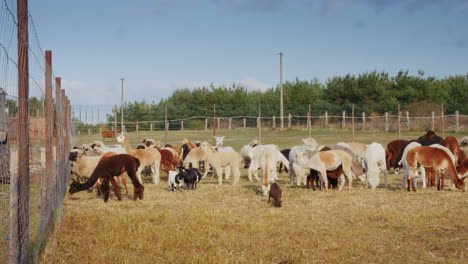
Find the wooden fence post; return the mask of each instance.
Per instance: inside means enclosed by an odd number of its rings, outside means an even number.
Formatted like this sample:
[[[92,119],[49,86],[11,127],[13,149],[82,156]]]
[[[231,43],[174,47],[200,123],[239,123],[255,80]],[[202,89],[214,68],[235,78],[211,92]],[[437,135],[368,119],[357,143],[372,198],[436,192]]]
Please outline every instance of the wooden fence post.
[[[354,142],[355,134],[354,119],[354,104],[352,104],[352,117],[351,115],[352,121],[352,142]]]
[[[261,104],[259,104],[258,113],[257,125],[258,127],[258,134],[260,145],[262,142],[261,125]]]
[[[365,130],[366,116],[365,112],[362,112],[362,129],[360,130],[364,131]]]
[[[445,129],[444,125],[445,127],[444,120],[445,122],[444,117],[444,106],[442,103],[441,107],[442,111],[441,109],[441,125],[442,133],[442,137],[445,138]]]
[[[398,139],[402,138],[401,137],[401,118],[400,120],[401,113],[400,108],[400,104],[398,104],[398,112],[397,110],[398,116]]]
[[[207,131],[208,127],[208,119],[205,119],[205,131]]]
[[[431,130],[434,131],[435,129],[435,113],[433,110],[431,113]]]
[[[228,127],[231,131],[232,127],[231,124],[232,126],[232,118],[229,118],[229,123]]]
[[[275,128],[276,126],[276,119],[275,114],[272,118],[272,128]]]
[[[217,121],[217,128],[220,129],[220,119],[218,116]]]
[[[153,129],[153,124],[154,123],[150,122],[150,130],[152,133]]]
[[[291,127],[291,119],[292,117],[290,112],[288,115],[288,129],[292,128]]]
[[[139,123],[140,122],[136,121],[136,131],[138,134],[139,130]]]
[[[459,130],[459,111],[457,111],[459,110],[455,111],[455,117],[456,121],[455,119],[456,124],[455,128],[455,132],[458,132]]]
[[[389,130],[389,122],[388,124],[389,120],[389,113],[387,112],[385,112],[385,132],[388,132]]]
[[[342,128],[345,128],[346,126],[345,120],[346,118],[346,112],[344,111],[342,111]]]
[[[18,168],[17,175],[11,178],[10,185],[10,234],[11,234],[9,263],[28,263],[29,241],[29,192],[29,152],[30,148],[29,135],[28,109],[29,89],[29,66],[28,7],[28,0],[17,0],[17,48],[18,60],[17,64],[18,72],[18,109],[17,128]]]
[[[181,121],[181,131],[185,130],[184,129],[184,121]]]
[[[243,127],[246,128],[246,118],[243,118]]]
[[[309,103],[309,107],[307,115],[307,120],[308,134],[310,138],[311,136],[311,106]]]
[[[406,115],[407,127],[409,131],[410,129],[410,124],[409,111],[406,111]]]

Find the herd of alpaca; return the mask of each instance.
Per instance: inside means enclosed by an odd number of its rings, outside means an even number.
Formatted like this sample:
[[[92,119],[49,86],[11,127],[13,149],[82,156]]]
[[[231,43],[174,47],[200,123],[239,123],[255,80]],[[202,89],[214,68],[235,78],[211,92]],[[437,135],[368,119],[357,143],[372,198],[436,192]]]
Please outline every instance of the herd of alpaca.
[[[134,186],[134,200],[143,198],[143,185],[142,172],[152,176],[152,184],[160,184],[160,169],[166,170],[169,190],[180,190],[184,183],[187,190],[196,189],[197,183],[211,172],[213,177],[217,177],[218,185],[222,185],[224,180],[229,180],[232,172],[234,185],[239,184],[241,176],[241,166],[247,169],[247,180],[259,182],[262,195],[274,198],[274,206],[281,206],[281,190],[278,184],[278,165],[286,170],[289,176],[289,183],[325,190],[337,187],[340,192],[348,182],[348,189],[352,189],[352,180],[358,179],[366,183],[367,188],[376,189],[380,184],[380,175],[384,174],[384,187],[387,188],[387,172],[393,169],[397,172],[402,167],[402,188],[416,191],[416,178],[423,178],[423,188],[437,185],[438,190],[443,189],[445,176],[448,176],[456,188],[464,190],[464,179],[468,173],[468,159],[455,137],[442,138],[430,131],[417,139],[409,141],[395,140],[389,143],[386,149],[379,143],[366,144],[351,142],[340,142],[326,146],[320,146],[314,138],[303,139],[301,145],[281,150],[277,145],[271,144],[264,145],[255,139],[242,147],[240,153],[228,146],[223,146],[224,137],[214,137],[215,145],[209,143],[184,139],[181,146],[173,144],[163,145],[152,139],[144,139],[136,149],[131,146],[126,134],[119,135],[116,140],[124,146],[106,146],[100,141],[74,149],[70,153],[69,158],[72,162],[72,171],[82,183],[73,180],[69,190],[70,194],[89,189],[95,185],[98,191],[104,193],[104,201],[108,201],[110,190],[109,183],[111,183],[118,201],[122,199],[118,182],[123,182],[128,193],[125,178],[125,172]],[[262,178],[257,177],[260,170]]]

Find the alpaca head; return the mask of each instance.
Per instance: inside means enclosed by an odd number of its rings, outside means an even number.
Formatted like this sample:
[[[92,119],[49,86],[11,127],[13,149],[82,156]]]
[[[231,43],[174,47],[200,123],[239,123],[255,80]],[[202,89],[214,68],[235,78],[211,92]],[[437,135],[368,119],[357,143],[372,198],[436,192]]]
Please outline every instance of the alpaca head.
[[[79,159],[84,153],[85,152],[80,149],[73,149],[69,154],[69,158],[67,158],[71,161],[77,161],[77,159]]]
[[[317,144],[316,140],[310,137],[309,138],[303,139],[302,140],[304,144],[305,149],[308,151],[312,151],[316,149],[318,144]]]
[[[215,146],[219,148],[222,147],[225,136],[220,137],[214,136],[215,142],[216,143]]]
[[[200,144],[200,147],[205,151],[212,151],[213,149],[211,145],[207,142],[204,142]]]
[[[70,185],[69,190],[69,194],[73,194],[79,191],[78,189],[79,183],[77,182],[73,179],[72,180],[71,178],[72,182]]]
[[[260,141],[256,139],[252,140],[249,144],[249,146],[253,148],[254,147],[260,145]]]
[[[120,143],[124,142],[127,138],[125,133],[123,133],[117,137],[116,140]]]

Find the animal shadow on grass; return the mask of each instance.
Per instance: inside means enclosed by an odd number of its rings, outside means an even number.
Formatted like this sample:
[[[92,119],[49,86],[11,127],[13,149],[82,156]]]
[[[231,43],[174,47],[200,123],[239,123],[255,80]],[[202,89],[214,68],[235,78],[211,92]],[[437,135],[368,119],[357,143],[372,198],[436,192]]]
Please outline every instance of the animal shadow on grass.
[[[262,191],[260,189],[259,185],[249,184],[248,185],[244,185],[243,188],[250,190],[255,191],[256,194],[258,195],[262,195]]]

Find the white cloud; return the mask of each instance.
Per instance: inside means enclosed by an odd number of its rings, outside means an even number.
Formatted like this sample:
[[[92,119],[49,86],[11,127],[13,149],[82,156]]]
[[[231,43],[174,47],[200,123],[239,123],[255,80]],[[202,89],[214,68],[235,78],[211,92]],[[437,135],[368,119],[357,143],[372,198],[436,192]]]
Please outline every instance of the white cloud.
[[[265,91],[268,89],[273,87],[272,85],[255,79],[249,78],[245,78],[236,82],[237,83],[244,87],[248,90],[255,90]]]

